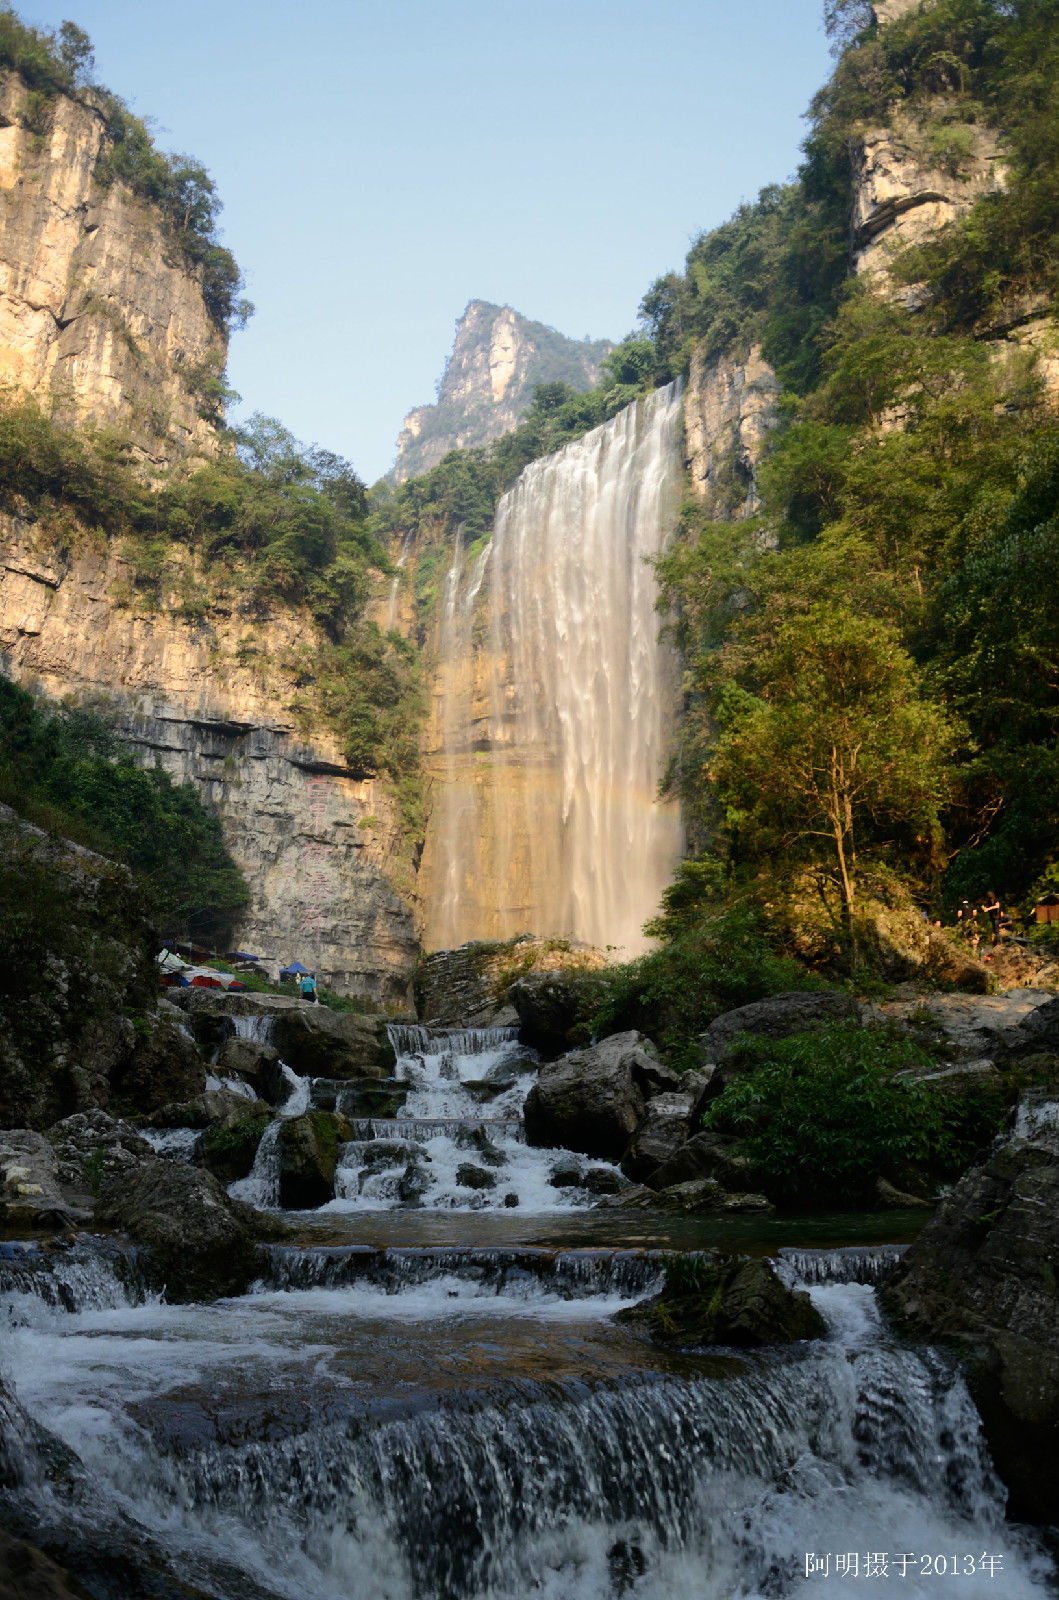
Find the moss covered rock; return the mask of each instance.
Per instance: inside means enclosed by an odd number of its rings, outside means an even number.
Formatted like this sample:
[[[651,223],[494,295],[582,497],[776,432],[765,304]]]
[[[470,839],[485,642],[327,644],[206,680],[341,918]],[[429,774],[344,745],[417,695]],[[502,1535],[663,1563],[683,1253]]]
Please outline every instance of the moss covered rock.
[[[676,1256],[667,1261],[665,1286],[659,1295],[619,1314],[619,1319],[644,1327],[658,1343],[680,1346],[715,1344],[744,1347],[789,1342],[825,1336],[827,1326],[805,1291],[791,1291],[780,1282],[768,1260],[696,1256],[688,1258]]]
[[[292,1210],[315,1208],[334,1198],[334,1179],[340,1143],[353,1135],[347,1120],[339,1114],[323,1111],[311,1111],[304,1115],[284,1122],[280,1136],[281,1164],[279,1194],[281,1207]]]

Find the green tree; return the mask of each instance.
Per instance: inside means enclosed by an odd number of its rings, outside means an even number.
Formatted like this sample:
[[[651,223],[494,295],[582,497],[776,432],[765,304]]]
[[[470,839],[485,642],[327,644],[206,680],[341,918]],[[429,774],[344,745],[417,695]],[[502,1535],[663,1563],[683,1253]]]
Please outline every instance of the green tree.
[[[936,861],[940,839],[939,810],[947,795],[946,761],[955,732],[944,714],[923,697],[916,668],[891,627],[821,603],[785,625],[759,668],[757,696],[733,687],[719,709],[722,726],[709,772],[741,849],[755,856],[777,850],[831,863],[827,872],[838,888],[852,959],[856,961],[855,919],[859,852],[863,844],[902,844],[921,858]]]

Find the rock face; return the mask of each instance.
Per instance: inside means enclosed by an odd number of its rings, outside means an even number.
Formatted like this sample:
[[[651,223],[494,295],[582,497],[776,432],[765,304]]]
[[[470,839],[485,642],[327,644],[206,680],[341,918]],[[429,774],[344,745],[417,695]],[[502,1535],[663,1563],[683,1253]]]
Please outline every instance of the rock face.
[[[507,993],[517,1014],[522,1038],[530,1045],[547,1053],[568,1049],[571,1041],[570,1034],[585,1010],[585,981],[581,975],[567,970],[535,973],[515,981]]]
[[[734,1041],[741,1032],[778,1039],[836,1021],[858,1020],[859,1015],[856,1001],[843,991],[794,992],[775,995],[723,1014],[715,1020],[700,1038],[704,1060],[725,1064]]]
[[[528,320],[512,309],[472,300],[457,323],[455,343],[440,386],[438,402],[410,411],[398,440],[393,479],[397,484],[431,469],[452,449],[481,446],[515,428],[531,402],[536,384],[562,381],[581,391],[598,383],[601,361],[613,347],[608,341],[575,341],[542,324]]]
[[[608,1037],[597,1044],[568,1054],[542,1067],[538,1081],[528,1095],[523,1109],[527,1140],[530,1145],[562,1148],[605,1159],[619,1160],[644,1113],[644,1099],[633,1078],[633,1067],[656,1058],[652,1043],[634,1031]]]
[[[196,374],[223,369],[227,343],[206,309],[198,271],[189,269],[164,233],[157,216],[121,182],[102,187],[95,174],[104,133],[103,116],[90,105],[61,96],[53,103],[43,138],[27,125],[29,92],[16,73],[0,73],[0,384],[23,388],[53,406],[57,421],[119,427],[130,433],[147,457],[170,461],[193,450],[206,455],[217,449],[214,431],[197,413]]]
[[[394,1066],[395,1054],[386,1034],[386,1017],[332,1011],[322,1006],[303,1006],[279,1014],[275,1021],[274,1040],[281,1056],[298,1074],[336,1078],[384,1078]]]
[[[188,1013],[197,1032],[205,1018],[211,1023],[233,1017],[262,1018],[270,1037],[261,1043],[274,1050],[298,1074],[333,1078],[383,1078],[394,1065],[395,1054],[387,1034],[388,1016],[345,1012],[290,996],[189,988],[173,991],[176,1005]],[[224,1044],[225,1059],[239,1072],[239,1062],[252,1062],[255,1052],[244,1048],[249,1041],[233,1040]],[[268,1079],[269,1055],[261,1058],[261,1069]],[[208,1037],[212,1027],[201,1030]]]
[[[960,143],[949,129],[949,149],[929,143],[922,127],[895,112],[889,127],[868,130],[863,136],[855,168],[852,223],[855,271],[885,281],[894,252],[923,242],[969,208],[982,195],[1002,183],[1003,167],[995,131],[979,123],[959,124]],[[914,289],[898,291],[903,299],[916,293]]]
[[[242,1293],[256,1272],[256,1241],[275,1235],[277,1225],[245,1205],[230,1199],[221,1185],[209,1172],[178,1162],[159,1160],[132,1171],[103,1181],[96,1221],[123,1230],[146,1249],[170,1301],[186,1301]]]
[[[234,936],[238,947],[284,962],[299,958],[328,988],[389,1003],[404,1002],[418,949],[411,911],[391,885],[411,874],[401,852],[395,803],[379,780],[350,770],[334,740],[316,735],[310,743],[292,723],[289,703],[296,692],[293,671],[282,662],[314,642],[307,624],[290,613],[261,618],[233,613],[196,620],[132,609],[114,601],[131,574],[120,552],[37,547],[33,527],[0,515],[0,643],[9,676],[35,685],[54,698],[102,705],[137,758],[199,788],[202,799],[219,813],[228,847],[248,878],[253,899]]]
[[[962,1177],[880,1291],[882,1301],[904,1329],[918,1337],[952,1340],[969,1361],[969,1377],[995,1462],[1010,1491],[1008,1512],[1011,1517],[1053,1523],[1059,1521],[1059,1485],[1054,1468],[1059,1446],[1059,1289],[1055,1270],[1059,1248],[1059,1132],[1054,1127],[1007,1143]]]
[[[716,517],[738,521],[757,510],[756,473],[775,419],[780,384],[756,345],[743,361],[729,354],[708,362],[699,349],[693,353],[684,403],[686,450],[693,494],[709,506]]]
[[[1016,1053],[1053,1047],[1059,1040],[1050,1038],[1051,1018],[1055,1015],[1056,999],[1050,991],[1022,987],[994,996],[955,994],[929,994],[887,1001],[863,1003],[860,1009],[862,1021],[896,1028],[960,1061],[986,1061]]]

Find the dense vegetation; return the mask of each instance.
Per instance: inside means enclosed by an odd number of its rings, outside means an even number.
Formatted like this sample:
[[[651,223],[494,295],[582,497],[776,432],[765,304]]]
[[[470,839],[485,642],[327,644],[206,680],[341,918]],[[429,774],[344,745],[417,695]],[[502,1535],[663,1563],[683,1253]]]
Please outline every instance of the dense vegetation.
[[[223,942],[249,897],[246,881],[226,850],[218,818],[204,808],[192,784],[174,784],[164,771],[140,768],[122,748],[103,719],[79,710],[49,713],[27,693],[0,676],[0,799],[46,830],[62,834],[130,867],[148,892],[148,902],[170,933]]]
[[[64,22],[58,33],[27,27],[7,4],[0,7],[0,68],[18,72],[30,91],[24,113],[28,126],[40,135],[46,133],[54,100],[62,94],[81,100],[103,115],[105,131],[95,176],[105,185],[121,180],[158,211],[174,249],[200,273],[206,305],[215,322],[224,330],[241,325],[253,309],[240,295],[242,277],[232,254],[219,241],[217,227],[221,204],[206,169],[187,156],[161,153],[156,147],[147,126],[111,91],[89,82],[94,57],[89,37],[71,21]]]
[[[1059,8],[1056,0],[941,0],[884,28],[859,28],[865,8],[839,2],[831,10],[855,29],[831,82],[816,99],[805,162],[794,185],[769,191],[691,248],[686,273],[659,280],[643,303],[658,380],[684,367],[695,344],[711,355],[760,343],[784,385],[779,424],[760,476],[758,513],[747,522],[711,521],[727,507],[686,507],[681,541],[660,564],[665,603],[678,609],[676,632],[688,660],[688,708],[683,745],[671,776],[704,840],[726,857],[730,871],[772,897],[793,881],[827,897],[854,956],[859,887],[865,871],[889,867],[923,903],[944,904],[996,888],[1005,900],[1024,900],[1055,884],[1059,857],[1059,425],[1034,373],[1032,355],[1013,340],[989,343],[1008,327],[1056,302],[1059,259]],[[1002,133],[1009,176],[931,243],[893,261],[891,292],[848,279],[849,154],[862,130],[890,119],[923,145],[923,160],[959,173],[985,129]]]
[[[282,662],[299,686],[295,706],[307,722],[317,717],[336,732],[352,767],[364,773],[385,772],[398,787],[410,829],[420,828],[416,735],[421,696],[413,647],[396,635],[385,635],[363,616],[375,571],[392,571],[389,559],[370,526],[366,490],[347,461],[320,449],[303,449],[279,423],[258,416],[232,439],[232,448],[189,471],[146,485],[131,467],[127,443],[114,434],[58,428],[29,399],[0,405],[0,503],[13,512],[28,504],[55,539],[69,541],[88,532],[103,541],[120,540],[132,564],[132,586],[116,598],[149,609],[163,605],[188,618],[204,617],[217,602],[238,603],[250,621],[277,606],[301,608],[319,625],[323,638]]]
[[[1002,1088],[989,1084],[959,1091],[900,1075],[929,1069],[929,1058],[914,1044],[879,1030],[837,1023],[825,1029],[780,1040],[746,1037],[739,1052],[741,1071],[711,1105],[704,1123],[712,1131],[738,1136],[760,1182],[775,1202],[797,1205],[871,1205],[875,1180],[882,1175],[899,1189],[915,1193],[958,1175],[998,1131],[1008,1104]]]

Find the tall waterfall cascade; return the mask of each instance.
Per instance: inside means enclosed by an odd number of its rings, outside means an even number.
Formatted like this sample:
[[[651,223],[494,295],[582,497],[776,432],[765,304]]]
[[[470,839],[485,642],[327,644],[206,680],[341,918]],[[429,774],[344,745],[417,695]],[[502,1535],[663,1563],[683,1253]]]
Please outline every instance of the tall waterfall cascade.
[[[679,810],[657,794],[669,751],[679,678],[674,652],[658,637],[657,584],[649,560],[661,551],[675,524],[681,477],[681,392],[676,383],[626,408],[610,422],[529,467],[499,504],[492,540],[465,552],[459,540],[444,587],[433,720],[435,803],[420,882],[427,907],[426,944],[435,948],[526,931],[619,947],[626,956],[643,949],[642,922],[653,913],[683,848]]]

